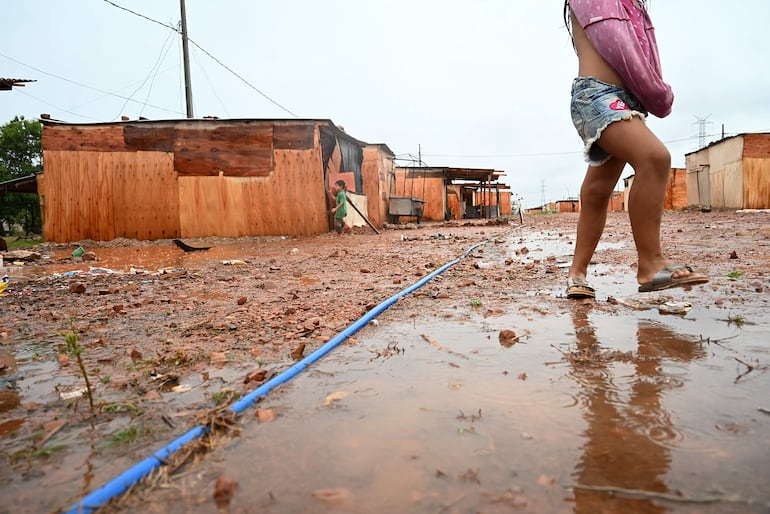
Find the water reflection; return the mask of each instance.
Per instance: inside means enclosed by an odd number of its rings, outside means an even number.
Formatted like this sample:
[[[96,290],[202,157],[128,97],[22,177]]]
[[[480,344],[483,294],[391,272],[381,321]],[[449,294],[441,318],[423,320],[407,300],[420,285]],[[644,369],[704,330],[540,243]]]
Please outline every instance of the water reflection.
[[[577,487],[574,491],[574,512],[579,514],[632,512],[646,514],[664,514],[670,509],[651,498],[657,493],[670,493],[666,480],[671,464],[671,448],[682,438],[663,402],[666,391],[683,384],[666,369],[703,358],[707,355],[692,337],[682,335],[661,324],[638,319],[636,329],[637,351],[621,352],[603,347],[589,316],[592,305],[575,305],[571,313],[577,337],[577,352],[571,357],[571,375],[581,386],[580,399],[584,406],[584,416],[587,426],[583,434],[585,441],[572,476],[575,485],[605,489],[601,491]],[[650,495],[629,495],[625,490],[646,491]]]
[[[15,381],[15,375],[18,366],[15,358],[10,352],[3,348],[0,348],[0,413],[7,413],[19,406],[21,401]],[[0,422],[0,438],[19,429],[24,423],[24,419],[5,419]]]

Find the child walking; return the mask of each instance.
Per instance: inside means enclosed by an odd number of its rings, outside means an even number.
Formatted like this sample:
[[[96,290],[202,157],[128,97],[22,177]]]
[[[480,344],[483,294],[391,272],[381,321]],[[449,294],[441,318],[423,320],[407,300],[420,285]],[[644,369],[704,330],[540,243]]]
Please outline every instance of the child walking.
[[[636,172],[629,196],[629,215],[638,258],[637,278],[640,293],[708,282],[708,277],[695,273],[690,265],[668,263],[662,254],[660,236],[663,205],[671,163],[670,155],[664,144],[650,131],[645,122],[648,112],[660,118],[670,115],[674,97],[671,87],[663,81],[654,30],[644,0],[565,0],[564,15],[578,58],[578,76],[572,83],[571,115],[575,126],[584,143],[584,158],[589,165],[581,189],[581,203],[573,261],[568,273],[567,298],[595,298],[595,291],[587,279],[587,269],[605,226],[609,199],[627,162]]]
[[[346,227],[344,219],[347,215],[347,206],[346,183],[342,180],[337,180],[334,185],[335,199],[335,206],[331,211],[334,215],[334,227],[338,237],[345,231]]]

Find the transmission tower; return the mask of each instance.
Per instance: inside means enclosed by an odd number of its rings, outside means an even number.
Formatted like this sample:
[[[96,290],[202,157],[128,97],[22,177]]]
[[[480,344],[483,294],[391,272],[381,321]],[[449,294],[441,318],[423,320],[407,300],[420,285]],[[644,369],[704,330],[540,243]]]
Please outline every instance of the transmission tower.
[[[697,121],[698,127],[699,149],[706,146],[706,139],[707,135],[706,130],[706,123],[710,124],[712,122],[707,121],[711,114],[704,117],[699,117],[694,115]]]

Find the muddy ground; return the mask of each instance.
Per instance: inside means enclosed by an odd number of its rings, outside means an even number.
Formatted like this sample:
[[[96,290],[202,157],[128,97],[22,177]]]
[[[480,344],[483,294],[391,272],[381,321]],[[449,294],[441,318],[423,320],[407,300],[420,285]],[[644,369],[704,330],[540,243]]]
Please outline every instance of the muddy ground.
[[[72,245],[47,244],[34,249],[42,258],[13,265],[6,257],[10,283],[0,299],[0,442],[3,461],[0,484],[4,497],[35,498],[44,484],[52,497],[27,509],[2,504],[0,512],[36,512],[64,508],[169,440],[219,406],[224,406],[312,352],[379,304],[482,243],[439,276],[389,308],[415,320],[440,310],[457,318],[491,317],[522,300],[542,314],[563,311],[569,303],[562,294],[575,233],[576,214],[534,216],[494,223],[460,223],[388,228],[377,234],[363,226],[344,236],[186,240],[195,247],[212,247],[207,251],[185,253],[170,241],[141,242],[121,240],[104,243],[82,241]],[[691,263],[711,277],[711,283],[693,289],[679,299],[724,312],[724,319],[738,323],[747,318],[766,322],[770,283],[770,213],[666,212],[662,232],[665,251],[671,261]],[[611,213],[591,277],[598,287],[596,304],[609,312],[635,291],[635,258],[627,215]],[[83,364],[92,392],[89,403],[79,359]],[[71,256],[76,247],[84,247],[86,262]]]

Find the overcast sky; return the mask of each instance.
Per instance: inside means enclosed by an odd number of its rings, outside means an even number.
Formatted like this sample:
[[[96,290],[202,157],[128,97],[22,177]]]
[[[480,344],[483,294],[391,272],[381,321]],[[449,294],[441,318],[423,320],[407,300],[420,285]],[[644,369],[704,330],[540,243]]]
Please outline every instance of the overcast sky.
[[[324,2],[304,0],[186,0],[195,117],[213,115],[222,118],[328,118],[362,141],[387,144],[401,159],[420,156],[426,165],[499,169],[526,207],[577,195],[585,171],[580,142],[569,117],[569,93],[577,62],[561,18],[561,0],[479,0],[471,3],[452,0],[332,0]],[[181,18],[179,0],[26,0],[4,3],[0,34],[0,77],[37,80],[27,86],[0,93],[0,124],[20,115],[36,120],[42,112],[64,121],[80,123],[114,121],[122,116],[172,120],[186,117],[181,38],[169,26],[177,27]],[[770,132],[770,0],[707,2],[700,0],[650,0],[651,15],[656,26],[665,79],[673,86],[676,97],[673,114],[663,120],[650,118],[649,125],[670,148],[674,166],[684,167],[684,155],[698,148],[704,128],[707,143],[720,138],[722,133]]]

